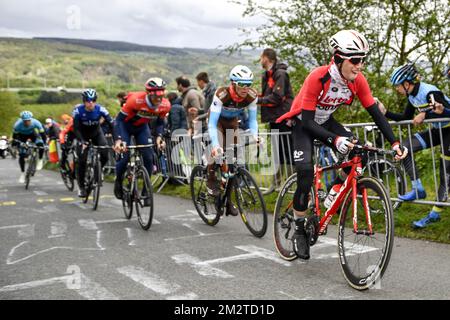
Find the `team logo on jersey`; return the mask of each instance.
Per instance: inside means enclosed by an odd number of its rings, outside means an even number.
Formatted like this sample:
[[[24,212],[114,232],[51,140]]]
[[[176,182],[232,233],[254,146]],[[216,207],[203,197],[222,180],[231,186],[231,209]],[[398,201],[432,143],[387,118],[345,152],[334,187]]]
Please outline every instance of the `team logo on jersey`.
[[[338,92],[338,88],[337,87],[333,87],[331,90],[334,92]]]
[[[303,157],[304,153],[303,151],[299,151],[295,150],[293,155],[294,159],[294,161],[299,162],[303,161],[304,159]]]

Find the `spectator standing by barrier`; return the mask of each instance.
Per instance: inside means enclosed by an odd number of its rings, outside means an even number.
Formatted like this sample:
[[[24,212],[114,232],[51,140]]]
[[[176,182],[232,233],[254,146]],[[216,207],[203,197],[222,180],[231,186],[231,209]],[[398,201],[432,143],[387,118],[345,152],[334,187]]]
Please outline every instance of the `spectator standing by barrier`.
[[[208,112],[211,105],[217,88],[214,82],[210,81],[208,74],[205,72],[200,72],[196,77],[197,83],[202,92],[205,99],[204,108],[204,112],[206,113]]]
[[[257,102],[261,107],[261,122],[269,124],[270,131],[277,130],[280,132],[291,132],[291,128],[284,123],[276,123],[277,118],[288,112],[290,110],[293,99],[292,89],[287,71],[287,65],[278,62],[275,50],[268,48],[262,52],[260,59],[261,66],[265,71],[262,76],[262,93]],[[279,160],[275,165],[282,164],[292,165],[291,155],[288,146],[292,146],[292,137],[289,135],[280,137],[278,146],[279,150]]]
[[[182,94],[182,104],[187,114],[188,129],[191,135],[196,134],[194,127],[194,119],[204,110],[205,98],[195,87],[191,86],[190,80],[183,76],[179,76],[181,77],[176,78],[177,86],[178,91]]]
[[[188,130],[187,122],[186,113],[184,108],[182,104],[182,98],[178,96],[175,92],[170,92],[167,97],[171,104],[171,109],[168,118],[168,125],[171,132],[173,132],[179,129],[183,129]]]

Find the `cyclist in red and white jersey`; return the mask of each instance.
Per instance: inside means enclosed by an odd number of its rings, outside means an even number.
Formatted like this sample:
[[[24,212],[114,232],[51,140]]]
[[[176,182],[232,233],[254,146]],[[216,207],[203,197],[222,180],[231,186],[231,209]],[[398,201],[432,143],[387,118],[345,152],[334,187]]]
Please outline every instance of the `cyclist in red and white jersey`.
[[[287,121],[287,124],[293,126],[293,138],[294,144],[293,153],[297,174],[297,189],[294,196],[294,210],[296,221],[296,228],[293,238],[294,249],[299,258],[309,259],[309,237],[304,228],[306,222],[308,198],[314,178],[314,171],[312,159],[314,138],[319,140],[343,154],[349,153],[356,142],[352,134],[333,118],[332,114],[340,107],[346,107],[350,105],[356,96],[372,117],[376,124],[397,153],[396,159],[403,159],[408,152],[406,148],[401,146],[387,121],[379,109],[376,101],[372,95],[367,80],[361,72],[369,49],[369,45],[365,37],[357,31],[351,30],[342,30],[331,37],[329,41],[333,55],[331,62],[328,66],[322,66],[315,69],[308,75],[299,93],[294,100],[290,111],[279,118],[277,122]],[[338,186],[343,183],[345,177],[338,177],[334,183]],[[339,188],[332,188],[329,197],[338,192]]]

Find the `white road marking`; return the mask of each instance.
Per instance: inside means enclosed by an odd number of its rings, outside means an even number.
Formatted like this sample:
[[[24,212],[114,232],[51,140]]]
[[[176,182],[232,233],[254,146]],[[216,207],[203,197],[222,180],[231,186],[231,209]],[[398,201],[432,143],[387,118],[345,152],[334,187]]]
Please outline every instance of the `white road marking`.
[[[229,278],[233,278],[234,276],[220,269],[213,267],[208,264],[202,264],[198,258],[191,256],[187,254],[181,254],[170,257],[178,264],[190,264],[198,274],[205,276],[222,278],[226,279]]]
[[[297,300],[301,300],[301,299],[290,294],[286,293],[283,291],[278,291],[278,293],[282,294],[292,299]],[[307,298],[309,298],[308,296]]]
[[[133,236],[131,228],[125,228],[127,232],[128,238],[129,238],[131,241],[127,244],[130,246],[134,246],[136,245],[135,240],[131,240],[134,237]]]
[[[248,245],[246,246],[236,246],[238,249],[249,252],[251,254],[255,255],[255,257],[259,257],[270,260],[277,263],[281,264],[285,266],[290,266],[291,264],[290,262],[286,261],[279,257],[277,253],[271,250],[270,250],[252,245]]]
[[[23,228],[29,226],[26,224],[24,225],[16,225],[6,226],[0,227],[0,230],[14,229],[19,228]]]
[[[236,232],[234,231],[231,231],[227,232],[215,233],[211,233],[199,235],[184,236],[175,238],[169,238],[163,239],[166,241],[172,241],[176,240],[189,239],[194,238],[211,236],[222,235],[230,234]]]
[[[34,193],[38,196],[47,196],[48,194],[47,192],[39,190],[34,190],[33,193]]]
[[[15,260],[13,258],[15,251],[24,245],[28,243],[29,243],[29,241],[25,241],[23,242],[22,242],[18,245],[12,248],[8,256],[6,263],[8,265],[13,265],[24,261],[34,257],[41,254],[60,249],[70,250],[85,251],[94,251],[105,250],[101,246],[99,250],[99,248],[86,248],[64,247],[53,247],[42,250],[39,251],[19,259]]]
[[[67,230],[67,224],[63,222],[52,222],[51,225],[51,232],[52,236],[60,236],[66,234]]]
[[[78,221],[80,226],[88,230],[98,230],[98,228],[96,222],[92,219],[79,219]]]
[[[183,223],[182,225],[195,232],[198,233],[199,236],[207,235],[206,234],[202,232],[197,230],[190,225],[186,223]]]
[[[100,242],[101,236],[102,231],[101,230],[97,230],[97,238],[96,242],[97,246],[100,250],[105,250],[105,248],[101,246]]]
[[[19,229],[18,232],[18,236],[21,238],[26,238],[33,237],[35,234],[35,225],[33,224],[28,224],[30,225],[25,225],[24,227]]]
[[[76,289],[71,289],[73,290],[83,297],[90,300],[119,300],[116,296],[100,285],[87,277],[81,273],[81,279],[80,288]],[[7,292],[30,289],[44,286],[48,286],[61,283],[66,284],[74,278],[70,275],[67,276],[57,277],[46,279],[32,281],[18,284],[3,286],[5,287],[0,288],[0,292]]]
[[[166,295],[171,294],[175,292],[181,288],[178,284],[168,282],[157,275],[153,273],[147,271],[142,268],[133,266],[127,266],[116,269],[118,272],[138,283],[155,292],[159,294]]]

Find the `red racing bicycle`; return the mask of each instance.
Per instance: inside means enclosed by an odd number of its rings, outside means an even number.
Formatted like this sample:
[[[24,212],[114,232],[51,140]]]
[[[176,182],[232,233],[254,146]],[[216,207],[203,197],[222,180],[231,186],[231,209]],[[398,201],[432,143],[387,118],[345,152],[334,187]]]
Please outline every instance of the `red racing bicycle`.
[[[310,196],[309,207],[313,213],[307,220],[305,226],[312,247],[317,241],[319,236],[326,234],[329,223],[339,211],[339,220],[332,222],[338,225],[338,256],[343,274],[348,283],[357,290],[367,290],[380,280],[387,268],[393,248],[394,232],[393,209],[388,192],[382,181],[376,178],[362,176],[363,170],[362,159],[370,154],[383,155],[387,154],[394,155],[395,151],[391,151],[367,146],[355,145],[352,159],[345,158],[333,165],[324,167],[315,164],[315,170],[314,181]],[[293,249],[292,238],[295,228],[293,209],[293,198],[296,187],[297,174],[293,174],[284,184],[277,199],[274,217],[273,232],[276,249],[282,258],[286,260],[293,260],[297,257]],[[322,215],[321,204],[326,197],[326,193],[322,188],[321,178],[323,173],[330,170],[337,170],[351,166],[351,170],[329,208]]]

